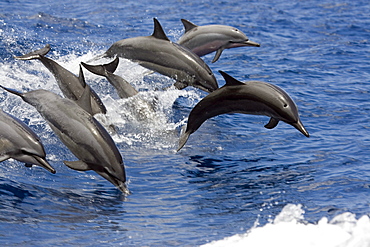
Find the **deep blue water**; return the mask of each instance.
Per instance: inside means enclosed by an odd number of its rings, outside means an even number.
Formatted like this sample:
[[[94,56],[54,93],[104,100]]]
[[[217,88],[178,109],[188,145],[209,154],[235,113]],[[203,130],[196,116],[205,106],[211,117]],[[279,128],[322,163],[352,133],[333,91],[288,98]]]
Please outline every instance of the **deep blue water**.
[[[360,216],[370,214],[370,137],[369,132],[370,48],[370,4],[365,0],[348,2],[330,0],[318,1],[163,1],[154,2],[134,1],[63,1],[56,3],[37,1],[0,1],[0,84],[24,91],[43,88],[60,93],[53,77],[38,61],[16,61],[12,56],[24,54],[50,43],[53,51],[48,55],[77,75],[79,62],[86,61],[103,52],[113,43],[124,38],[151,35],[153,28],[153,18],[157,17],[171,40],[177,41],[184,31],[180,19],[185,18],[199,25],[216,24],[235,26],[244,32],[253,41],[260,43],[261,47],[236,48],[224,51],[219,61],[211,65],[213,54],[202,57],[214,72],[220,85],[225,84],[218,70],[223,70],[241,81],[260,80],[280,86],[294,99],[299,108],[301,120],[311,135],[308,139],[286,123],[280,123],[275,129],[267,130],[262,126],[268,122],[268,117],[237,114],[222,115],[209,120],[191,136],[183,149],[176,153],[179,132],[193,106],[207,94],[191,87],[181,91],[173,89],[166,91],[156,90],[171,85],[174,81],[158,74],[143,75],[148,71],[128,61],[121,61],[118,74],[127,79],[147,98],[159,98],[159,114],[146,122],[139,122],[131,116],[129,106],[136,103],[129,100],[120,100],[111,86],[104,80],[86,72],[87,81],[98,93],[108,108],[108,120],[118,126],[120,132],[113,137],[124,159],[131,195],[125,197],[111,184],[93,172],[77,172],[66,167],[62,161],[75,159],[65,146],[60,142],[34,108],[4,92],[0,92],[0,106],[25,122],[41,137],[51,164],[58,172],[54,175],[38,167],[27,168],[17,161],[9,160],[0,164],[0,243],[7,245],[40,246],[95,246],[195,246],[247,231],[258,221],[261,226],[279,213],[287,203],[302,204],[305,211],[305,221],[316,222],[324,216],[330,218],[344,212],[350,212]]]

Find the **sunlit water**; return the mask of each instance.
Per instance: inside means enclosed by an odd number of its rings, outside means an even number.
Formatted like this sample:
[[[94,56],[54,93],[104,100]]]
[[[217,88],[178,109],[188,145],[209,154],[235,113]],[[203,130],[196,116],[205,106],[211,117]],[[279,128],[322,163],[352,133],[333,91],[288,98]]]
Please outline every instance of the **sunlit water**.
[[[112,135],[124,159],[131,195],[125,197],[110,183],[93,172],[77,172],[66,167],[62,160],[75,160],[74,156],[57,138],[36,110],[15,96],[2,91],[0,95],[1,108],[24,121],[40,136],[46,150],[48,159],[58,173],[52,174],[39,167],[28,168],[13,159],[0,164],[0,243],[15,246],[74,246],[197,246],[209,243],[214,246],[230,246],[240,244],[259,246],[275,244],[279,246],[369,246],[370,183],[369,142],[369,70],[370,6],[365,0],[347,3],[334,1],[250,1],[185,1],[150,3],[138,1],[119,3],[112,1],[79,2],[67,1],[52,4],[48,1],[0,1],[0,84],[23,92],[42,88],[61,94],[53,76],[39,61],[17,61],[12,56],[24,54],[50,43],[52,49],[48,56],[72,72],[78,75],[79,63],[89,61],[106,50],[113,43],[123,38],[151,35],[153,26],[152,18],[157,17],[171,40],[177,41],[184,31],[180,19],[185,18],[199,25],[220,24],[235,26],[247,34],[251,40],[260,43],[261,47],[236,48],[224,51],[219,61],[211,65],[213,54],[202,57],[214,72],[220,86],[225,84],[217,70],[223,70],[241,81],[262,80],[279,86],[289,93],[298,105],[302,121],[311,136],[307,138],[287,124],[281,123],[271,131],[263,127],[268,121],[268,117],[237,114],[222,115],[206,121],[199,130],[193,134],[180,152],[176,152],[180,130],[192,108],[206,93],[194,88],[179,91],[171,87],[173,80],[147,70],[122,58],[116,73],[130,82],[141,93],[130,99],[120,99],[111,85],[103,78],[85,71],[86,80],[102,99],[108,110],[107,116],[96,116],[106,127],[113,123],[119,131]],[[156,102],[155,112],[136,114],[143,101]],[[293,230],[292,235],[283,235]]]

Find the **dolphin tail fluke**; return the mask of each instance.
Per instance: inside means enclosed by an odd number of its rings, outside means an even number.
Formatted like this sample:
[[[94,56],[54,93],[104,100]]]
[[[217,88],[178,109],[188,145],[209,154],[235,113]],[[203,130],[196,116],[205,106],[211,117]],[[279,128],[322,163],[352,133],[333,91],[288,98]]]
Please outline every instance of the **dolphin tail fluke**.
[[[107,71],[106,70],[103,65],[90,65],[83,62],[81,62],[82,66],[86,68],[89,71],[94,74],[102,76],[106,76]]]
[[[111,72],[109,73],[114,73],[118,66],[119,62],[119,57],[116,57],[113,61],[107,64],[105,64],[103,65],[107,71]]]
[[[0,86],[0,87],[9,92],[18,96],[22,97],[23,99],[24,94],[13,89],[7,88],[1,85]]]
[[[55,174],[56,172],[56,171],[46,160],[42,158],[37,156],[33,156],[36,160],[38,162],[37,166],[38,165],[46,169],[52,173]]]
[[[80,63],[89,71],[94,74],[107,77],[107,72],[114,73],[117,67],[119,62],[119,58],[117,56],[116,59],[111,62],[111,63],[100,65],[90,65],[83,62]]]
[[[177,150],[177,152],[185,145],[190,135],[190,131],[185,131],[185,125],[182,129],[181,133],[182,131],[182,133],[179,140],[179,146]]]
[[[298,120],[298,122],[290,124],[298,130],[304,135],[307,137],[309,137],[310,136],[308,132],[305,128],[300,120]]]
[[[35,51],[33,51],[25,55],[19,56],[15,56],[15,58],[21,60],[25,60],[40,59],[40,57],[44,56],[49,52],[51,48],[50,49],[50,44],[46,44],[45,47]]]

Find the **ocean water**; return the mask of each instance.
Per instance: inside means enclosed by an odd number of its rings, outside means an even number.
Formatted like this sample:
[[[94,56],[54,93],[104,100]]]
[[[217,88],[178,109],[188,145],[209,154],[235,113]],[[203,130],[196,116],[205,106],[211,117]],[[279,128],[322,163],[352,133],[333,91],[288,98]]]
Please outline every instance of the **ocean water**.
[[[219,24],[234,26],[243,31],[252,41],[260,43],[262,47],[248,47],[225,50],[218,62],[211,64],[214,53],[202,57],[214,72],[220,86],[225,83],[217,70],[223,70],[240,81],[259,80],[279,85],[296,101],[303,124],[311,135],[308,139],[288,124],[281,123],[272,131],[263,127],[268,121],[268,117],[237,114],[222,115],[208,120],[192,135],[182,150],[176,153],[180,131],[192,107],[207,94],[195,88],[162,90],[172,85],[173,80],[147,70],[122,58],[117,72],[141,92],[132,99],[119,99],[113,87],[104,79],[85,71],[86,80],[102,99],[108,110],[107,117],[97,116],[101,123],[117,125],[118,133],[112,136],[123,157],[131,195],[125,197],[110,183],[95,173],[74,171],[64,165],[62,160],[75,160],[74,156],[57,138],[36,110],[15,96],[0,91],[0,107],[28,124],[40,137],[45,146],[48,160],[58,173],[52,174],[39,167],[28,168],[13,159],[0,163],[0,244],[7,246],[246,246],[370,246],[370,154],[369,105],[370,73],[369,63],[370,55],[370,4],[364,0],[348,2],[331,0],[315,1],[152,1],[63,1],[56,3],[39,1],[0,1],[0,84],[23,91],[43,88],[61,94],[53,76],[39,61],[18,61],[12,58],[50,44],[53,50],[47,55],[77,75],[79,62],[85,62],[104,52],[113,43],[124,38],[150,35],[153,30],[153,18],[157,18],[172,41],[177,41],[184,31],[180,18],[188,19],[198,25]],[[138,118],[134,112],[141,99],[157,101],[157,112],[146,119]]]

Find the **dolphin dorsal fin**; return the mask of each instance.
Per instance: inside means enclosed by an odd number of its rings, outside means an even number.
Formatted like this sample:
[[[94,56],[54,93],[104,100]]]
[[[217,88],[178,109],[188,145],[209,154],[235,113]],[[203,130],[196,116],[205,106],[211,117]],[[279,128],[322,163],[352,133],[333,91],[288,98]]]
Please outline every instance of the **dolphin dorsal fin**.
[[[245,83],[239,81],[234,78],[226,73],[220,70],[219,69],[219,73],[224,77],[226,83],[225,86],[232,86],[245,85]]]
[[[155,18],[153,18],[154,22],[154,30],[152,36],[156,38],[165,40],[170,41],[164,31],[161,25],[157,19]]]
[[[78,79],[83,88],[86,86],[85,78],[83,72],[81,64],[79,65],[79,69],[80,67]]]
[[[85,84],[82,95],[77,99],[76,103],[82,108],[90,114],[93,115],[93,113],[91,103],[91,89],[89,85]]]
[[[192,30],[192,29],[197,27],[198,26],[193,23],[185,19],[181,19],[181,20],[183,24],[185,29],[185,33],[191,30]]]

